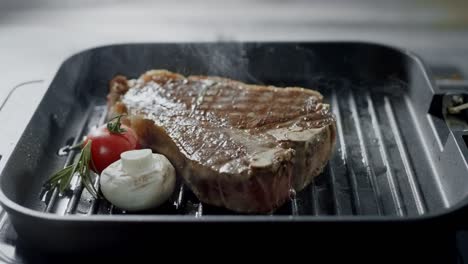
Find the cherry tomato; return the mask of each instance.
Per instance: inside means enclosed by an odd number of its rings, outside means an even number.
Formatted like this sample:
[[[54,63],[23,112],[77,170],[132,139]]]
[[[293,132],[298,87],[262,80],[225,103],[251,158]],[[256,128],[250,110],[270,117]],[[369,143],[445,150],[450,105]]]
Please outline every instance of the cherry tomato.
[[[91,154],[94,167],[90,163],[90,168],[97,173],[101,173],[107,166],[120,159],[120,154],[123,152],[140,148],[139,147],[138,140],[136,133],[131,128],[121,124],[121,128],[125,131],[120,133],[111,133],[108,129],[106,125],[104,125],[90,132],[83,144],[84,145],[90,140],[92,140],[91,147]]]

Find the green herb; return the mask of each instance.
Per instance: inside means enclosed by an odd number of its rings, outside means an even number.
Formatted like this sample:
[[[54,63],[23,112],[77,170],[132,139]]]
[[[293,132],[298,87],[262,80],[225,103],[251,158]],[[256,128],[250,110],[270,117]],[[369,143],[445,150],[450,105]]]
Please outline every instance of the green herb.
[[[110,133],[117,134],[121,134],[125,132],[126,132],[126,130],[121,128],[121,124],[120,119],[121,121],[122,116],[126,116],[123,114],[121,115],[119,115],[111,119],[107,124],[107,129],[108,129]],[[117,120],[115,121],[113,123],[113,120]]]
[[[50,188],[52,189],[57,187],[61,194],[66,191],[69,187],[72,178],[75,173],[77,173],[81,179],[84,186],[94,198],[98,198],[99,194],[93,184],[92,177],[91,179],[90,165],[94,167],[92,159],[91,148],[92,141],[89,139],[80,152],[79,157],[77,162],[64,168],[56,173],[44,184],[45,188]]]

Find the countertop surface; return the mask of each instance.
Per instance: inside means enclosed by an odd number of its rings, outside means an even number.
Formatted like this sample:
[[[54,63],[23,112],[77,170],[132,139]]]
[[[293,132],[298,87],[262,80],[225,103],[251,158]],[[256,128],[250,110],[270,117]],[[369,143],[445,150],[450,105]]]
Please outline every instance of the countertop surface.
[[[435,78],[463,78],[468,72],[468,5],[461,1],[362,1],[268,1],[264,0],[218,1],[213,0],[191,1],[121,1],[112,0],[100,1],[70,1],[46,0],[28,1],[0,0],[0,70],[2,77],[0,88],[0,122],[7,125],[0,130],[0,171],[16,143],[61,63],[73,54],[92,47],[117,43],[155,42],[226,41],[312,41],[335,40],[370,41],[399,47],[413,52],[421,57]],[[7,216],[3,211],[0,215],[0,235],[3,239],[3,246],[0,252],[0,259],[15,261],[15,235],[9,224]]]

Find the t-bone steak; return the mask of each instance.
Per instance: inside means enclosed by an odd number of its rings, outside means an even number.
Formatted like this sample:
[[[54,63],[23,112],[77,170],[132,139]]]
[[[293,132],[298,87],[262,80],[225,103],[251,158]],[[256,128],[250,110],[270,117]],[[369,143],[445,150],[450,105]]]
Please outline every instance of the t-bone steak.
[[[185,183],[202,202],[244,213],[267,213],[275,210],[289,199],[291,189],[299,191],[309,184],[315,176],[319,175],[330,158],[335,144],[336,122],[328,104],[322,102],[323,96],[316,91],[297,87],[288,87],[282,88],[271,86],[251,85],[225,78],[206,76],[185,76],[164,70],[152,70],[143,74],[137,79],[128,80],[125,76],[116,76],[110,83],[110,91],[108,95],[109,113],[113,115],[127,113],[127,117],[124,121],[135,130],[142,146],[164,155],[170,160]]]

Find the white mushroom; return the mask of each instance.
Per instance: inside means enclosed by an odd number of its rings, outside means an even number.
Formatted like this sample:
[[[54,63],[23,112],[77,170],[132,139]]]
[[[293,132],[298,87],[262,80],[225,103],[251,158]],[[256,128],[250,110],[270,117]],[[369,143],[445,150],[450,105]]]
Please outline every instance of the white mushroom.
[[[174,190],[176,178],[175,173],[175,169],[166,157],[159,154],[155,154],[149,149],[144,149],[140,150],[134,150],[125,152],[121,154],[121,159],[111,164],[101,173],[100,182],[102,193],[109,202],[122,209],[130,211],[144,210],[156,207],[162,204],[170,197]]]

